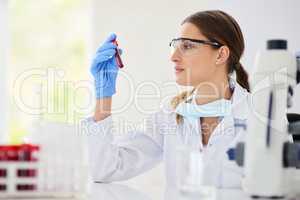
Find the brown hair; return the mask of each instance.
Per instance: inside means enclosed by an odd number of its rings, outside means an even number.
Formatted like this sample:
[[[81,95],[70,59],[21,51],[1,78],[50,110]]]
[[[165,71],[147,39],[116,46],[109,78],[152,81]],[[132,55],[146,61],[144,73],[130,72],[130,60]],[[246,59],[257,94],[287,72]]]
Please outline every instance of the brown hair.
[[[230,55],[228,59],[228,73],[230,74],[236,71],[236,79],[239,84],[248,91],[250,91],[248,80],[248,75],[240,62],[240,59],[244,51],[244,38],[240,28],[238,24],[234,18],[226,13],[222,11],[218,10],[211,10],[205,11],[198,12],[187,17],[182,23],[191,23],[198,27],[202,34],[210,40],[210,41],[217,42],[228,47],[230,51]],[[186,100],[189,95],[191,95],[194,90],[184,92],[174,97],[171,102],[172,107],[176,108],[178,104]],[[177,114],[176,119],[178,124],[182,120],[182,116]]]

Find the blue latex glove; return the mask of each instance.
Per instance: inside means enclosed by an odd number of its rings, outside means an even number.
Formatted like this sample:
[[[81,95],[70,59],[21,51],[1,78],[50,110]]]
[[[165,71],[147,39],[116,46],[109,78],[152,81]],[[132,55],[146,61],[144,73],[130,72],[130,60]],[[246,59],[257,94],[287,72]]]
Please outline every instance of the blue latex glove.
[[[94,58],[90,69],[95,81],[94,80],[95,88],[96,98],[99,99],[106,97],[110,97],[114,94],[116,93],[116,80],[119,68],[116,61],[116,60],[115,56],[117,49],[121,55],[121,50],[117,48],[117,46],[111,42],[117,38],[116,34],[111,34],[106,40],[99,48],[96,53],[95,58]]]

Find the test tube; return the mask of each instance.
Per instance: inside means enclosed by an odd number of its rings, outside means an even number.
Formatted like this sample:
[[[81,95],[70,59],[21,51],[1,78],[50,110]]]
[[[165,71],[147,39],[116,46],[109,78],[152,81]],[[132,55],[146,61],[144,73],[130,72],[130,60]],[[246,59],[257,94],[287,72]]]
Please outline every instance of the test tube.
[[[7,185],[5,184],[0,184],[0,191],[6,191],[7,189]]]
[[[16,190],[19,191],[33,191],[37,189],[36,185],[34,184],[17,184],[16,186]]]
[[[38,151],[39,151],[39,146],[35,145],[28,144],[24,144],[20,146],[19,145],[18,152],[18,161],[24,161],[33,162],[38,160],[36,159],[38,158],[34,157],[34,153]]]
[[[120,67],[118,68],[123,68],[124,66],[119,53],[118,49],[116,49],[116,59],[117,65]],[[113,42],[118,48],[118,44],[116,40],[113,40]]]
[[[0,177],[3,178],[7,177],[7,170],[5,169],[0,169]]]
[[[36,177],[37,173],[36,169],[18,169],[17,172],[16,171],[18,177]]]

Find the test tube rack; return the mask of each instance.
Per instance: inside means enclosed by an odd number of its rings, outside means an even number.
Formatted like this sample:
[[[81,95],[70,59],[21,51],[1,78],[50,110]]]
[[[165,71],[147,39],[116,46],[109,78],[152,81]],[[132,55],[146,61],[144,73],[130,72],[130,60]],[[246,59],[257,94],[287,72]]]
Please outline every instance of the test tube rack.
[[[65,198],[81,198],[86,194],[87,190],[86,182],[87,178],[86,172],[88,170],[78,162],[68,163],[63,162],[63,160],[54,160],[43,156],[43,150],[39,146],[35,145],[24,144],[22,145],[12,145],[0,146],[0,199],[15,198],[21,197],[24,198]]]

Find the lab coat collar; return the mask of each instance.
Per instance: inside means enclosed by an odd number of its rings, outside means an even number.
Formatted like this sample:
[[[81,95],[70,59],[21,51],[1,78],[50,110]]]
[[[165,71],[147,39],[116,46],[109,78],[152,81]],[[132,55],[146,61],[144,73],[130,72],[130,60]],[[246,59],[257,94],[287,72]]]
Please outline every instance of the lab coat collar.
[[[249,93],[246,89],[239,85],[236,81],[232,79],[233,80],[235,85],[233,94],[231,99],[232,103],[232,115],[234,119],[239,119],[244,120],[247,118],[248,102]]]

